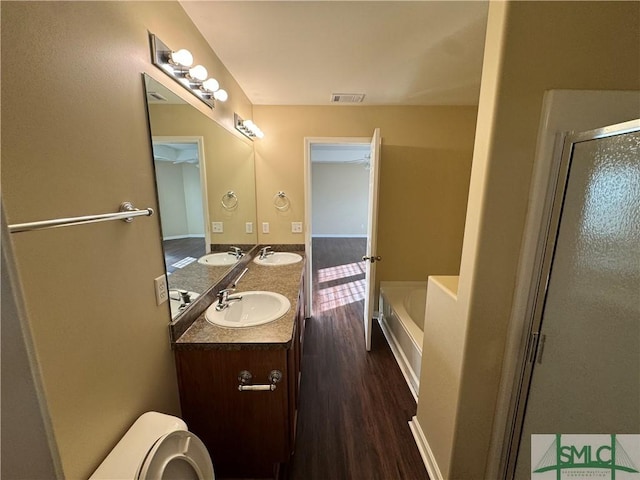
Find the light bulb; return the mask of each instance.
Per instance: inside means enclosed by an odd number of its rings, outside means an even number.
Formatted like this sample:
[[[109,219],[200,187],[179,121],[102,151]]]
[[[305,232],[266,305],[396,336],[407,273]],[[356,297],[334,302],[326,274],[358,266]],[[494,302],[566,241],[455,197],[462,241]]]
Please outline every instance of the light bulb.
[[[189,76],[194,79],[199,81],[203,81],[207,79],[208,73],[205,67],[201,65],[197,65],[189,69]]]
[[[190,67],[193,62],[193,56],[188,50],[184,49],[180,49],[180,50],[170,53],[170,58],[173,63],[186,67]]]
[[[261,139],[264,138],[264,133],[260,130],[258,129],[257,133],[256,134],[257,137]]]
[[[202,85],[205,89],[211,92],[216,92],[219,88],[219,83],[216,79],[212,78],[208,78],[210,79],[205,80]]]
[[[222,89],[220,89],[214,92],[214,98],[219,101],[224,102],[228,99],[228,95],[226,91]]]

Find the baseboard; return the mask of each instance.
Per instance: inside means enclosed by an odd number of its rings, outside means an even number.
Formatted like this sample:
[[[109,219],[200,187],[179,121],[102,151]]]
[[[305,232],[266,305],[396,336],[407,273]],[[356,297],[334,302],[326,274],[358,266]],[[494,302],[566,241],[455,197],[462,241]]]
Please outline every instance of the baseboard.
[[[383,315],[379,315],[377,318],[378,322],[385,337],[396,360],[396,361],[416,403],[418,402],[418,397],[419,381],[411,371],[411,369],[408,365],[409,362],[399,346],[395,336],[389,327]]]
[[[444,480],[444,479],[436,461],[432,451],[420,426],[416,416],[413,416],[411,420],[408,423],[421,456],[430,478],[430,480]]]
[[[205,238],[204,234],[183,234],[185,235],[181,235],[169,236],[163,237],[163,240],[172,240],[190,238]]]

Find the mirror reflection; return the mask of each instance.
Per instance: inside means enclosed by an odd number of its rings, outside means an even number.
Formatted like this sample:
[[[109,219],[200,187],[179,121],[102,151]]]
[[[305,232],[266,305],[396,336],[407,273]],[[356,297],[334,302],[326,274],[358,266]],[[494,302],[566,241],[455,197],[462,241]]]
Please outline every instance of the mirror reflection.
[[[234,266],[237,261],[257,243],[255,193],[254,154],[252,142],[230,132],[148,76],[144,76],[159,204],[159,211],[166,270],[169,285],[172,320],[184,312],[195,299],[216,283]]]

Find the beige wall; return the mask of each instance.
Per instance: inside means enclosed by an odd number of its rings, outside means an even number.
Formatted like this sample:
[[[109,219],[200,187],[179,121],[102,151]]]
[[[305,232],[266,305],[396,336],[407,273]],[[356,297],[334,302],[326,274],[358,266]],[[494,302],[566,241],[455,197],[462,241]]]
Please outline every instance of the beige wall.
[[[312,166],[312,187],[313,197],[311,201],[313,208],[311,223],[313,236],[338,236],[366,237],[367,233],[368,213],[368,196],[370,169],[362,163],[340,163],[318,162],[313,161]]]
[[[304,243],[302,234],[291,234],[290,221],[304,221],[304,137],[371,137],[376,126],[381,128],[382,142],[380,171],[378,253],[384,260],[378,266],[377,280],[425,280],[428,275],[458,273],[476,115],[476,107],[392,107],[342,106],[313,107],[263,106],[255,105],[254,120],[265,133],[265,138],[255,142],[258,209],[258,222],[267,221],[271,223],[271,234],[259,234],[259,243]],[[291,200],[291,210],[279,213],[273,206],[272,197],[279,190],[284,190]]]
[[[475,144],[458,294],[460,317],[457,321],[464,322],[466,330],[463,369],[451,457],[438,459],[447,464],[450,478],[482,478],[485,472],[505,339],[513,295],[543,94],[547,89],[640,89],[640,11],[636,2],[497,2],[491,4],[478,120],[478,131]],[[419,402],[417,417],[429,443],[437,443],[438,438],[430,437],[428,418],[429,405]]]
[[[129,200],[139,207],[156,207],[156,202],[141,72],[148,72],[158,78],[163,76],[150,62],[148,31],[155,32],[168,46],[186,47],[217,76],[231,98],[209,115],[230,126],[234,110],[249,117],[251,105],[176,2],[2,2],[2,193],[8,224],[78,215],[115,211],[122,201]],[[112,222],[11,235],[16,264],[55,437],[66,478],[87,478],[139,414],[151,410],[180,414],[175,371],[168,336],[168,305],[156,306],[152,280],[164,272],[158,217],[140,217],[131,224]],[[24,449],[24,465],[28,465],[30,450]]]

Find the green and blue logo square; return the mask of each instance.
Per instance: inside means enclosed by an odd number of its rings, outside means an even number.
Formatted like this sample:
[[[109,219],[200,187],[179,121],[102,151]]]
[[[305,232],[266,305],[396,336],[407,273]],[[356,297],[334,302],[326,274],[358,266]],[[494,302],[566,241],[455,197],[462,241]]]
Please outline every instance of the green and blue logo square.
[[[636,434],[536,434],[531,437],[531,450],[532,480],[640,480],[640,435]]]

